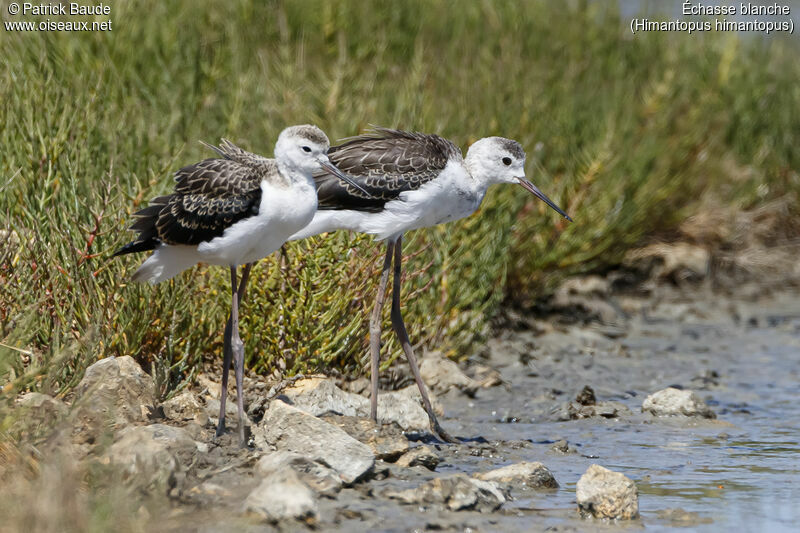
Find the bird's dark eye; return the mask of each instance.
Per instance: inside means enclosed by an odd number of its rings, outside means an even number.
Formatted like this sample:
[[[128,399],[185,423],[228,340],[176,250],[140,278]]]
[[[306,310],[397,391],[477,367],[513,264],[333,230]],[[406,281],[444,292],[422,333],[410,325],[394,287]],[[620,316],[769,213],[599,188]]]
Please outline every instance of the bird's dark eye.
[[[307,146],[303,146],[302,148],[305,152],[309,153],[311,152],[311,148]]]
[[[502,160],[503,164],[507,166],[508,166],[512,163],[512,159],[509,157],[504,157]]]

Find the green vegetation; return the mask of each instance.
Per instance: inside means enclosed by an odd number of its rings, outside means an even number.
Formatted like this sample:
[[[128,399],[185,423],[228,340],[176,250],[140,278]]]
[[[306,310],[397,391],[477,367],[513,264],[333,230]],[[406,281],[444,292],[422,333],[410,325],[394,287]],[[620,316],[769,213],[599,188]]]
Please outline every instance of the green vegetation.
[[[565,275],[606,268],[645,236],[674,227],[712,185],[743,206],[798,190],[800,67],[794,42],[729,35],[630,34],[620,15],[604,3],[411,1],[395,2],[296,1],[238,2],[114,2],[111,33],[1,33],[0,42],[0,265],[0,376],[10,392],[30,387],[53,393],[69,390],[86,365],[105,355],[129,354],[154,365],[164,395],[201,361],[218,363],[227,304],[227,273],[217,268],[197,268],[155,288],[126,282],[138,259],[108,257],[127,240],[131,213],[172,187],[171,171],[211,154],[196,141],[227,137],[253,151],[270,155],[279,130],[290,124],[315,123],[335,139],[358,133],[370,123],[438,133],[465,147],[481,136],[501,135],[519,140],[529,152],[528,175],[577,221],[569,225],[517,187],[494,188],[476,216],[447,226],[415,232],[407,241],[406,317],[414,340],[463,357],[488,331],[488,322],[506,297],[523,303],[543,294]],[[253,272],[242,331],[251,368],[261,372],[332,368],[359,373],[366,350],[366,326],[383,251],[366,237],[340,233],[288,245],[283,256],[262,260]],[[386,348],[395,358],[400,349],[392,339]]]

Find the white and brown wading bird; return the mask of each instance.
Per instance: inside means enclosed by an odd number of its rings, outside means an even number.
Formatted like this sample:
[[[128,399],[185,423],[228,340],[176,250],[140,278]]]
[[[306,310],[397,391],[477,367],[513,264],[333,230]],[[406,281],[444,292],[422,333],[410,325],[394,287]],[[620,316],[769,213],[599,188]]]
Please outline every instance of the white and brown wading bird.
[[[228,372],[233,357],[235,369],[240,441],[244,444],[245,435],[242,387],[244,347],[239,335],[239,312],[252,264],[280,248],[288,238],[312,220],[318,205],[313,175],[322,171],[343,180],[349,179],[332,165],[326,154],[329,148],[328,137],[314,125],[287,127],[279,136],[275,146],[275,158],[271,159],[247,152],[223,139],[219,148],[209,145],[221,158],[206,159],[178,170],[175,175],[174,193],[153,199],[149,206],[134,214],[138,219],[130,228],[138,232],[137,238],[113,254],[117,255],[154,250],[153,254],[134,273],[133,280],[156,283],[169,279],[199,262],[230,267],[232,305],[224,336],[224,359],[219,420],[217,437],[224,431]],[[237,267],[244,264],[241,280],[237,285]],[[361,186],[350,180],[350,186],[358,190]]]
[[[525,177],[525,152],[517,141],[496,137],[485,138],[473,143],[464,159],[461,152],[452,142],[435,135],[380,128],[375,128],[372,132],[345,140],[343,144],[330,148],[328,155],[339,170],[348,175],[358,186],[341,182],[326,171],[315,174],[319,208],[311,222],[289,239],[294,240],[339,229],[345,229],[374,235],[377,240],[386,240],[387,246],[377,298],[370,322],[371,380],[371,418],[377,421],[377,400],[380,353],[381,318],[389,272],[394,258],[393,294],[391,315],[393,328],[402,346],[417,384],[434,433],[447,442],[456,442],[439,424],[433,411],[401,314],[400,295],[403,233],[415,229],[437,225],[469,216],[478,209],[490,185],[502,183],[519,184],[567,219],[572,219]]]

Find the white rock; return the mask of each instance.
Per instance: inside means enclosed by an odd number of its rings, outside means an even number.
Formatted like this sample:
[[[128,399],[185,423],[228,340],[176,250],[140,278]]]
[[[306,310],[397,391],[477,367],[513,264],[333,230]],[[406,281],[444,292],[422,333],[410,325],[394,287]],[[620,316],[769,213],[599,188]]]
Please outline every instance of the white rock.
[[[9,418],[11,422],[10,426],[6,428],[7,433],[17,439],[25,439],[30,438],[34,439],[43,438],[51,434],[56,427],[66,416],[68,412],[68,408],[63,402],[48,395],[36,392],[30,392],[21,396],[16,402],[16,407]]]
[[[383,423],[397,423],[404,431],[430,431],[430,420],[422,405],[422,399],[418,387],[414,384],[399,390],[379,394],[378,400],[378,418]],[[429,397],[434,411],[438,416],[443,416],[443,409],[434,395],[429,392]]]
[[[476,474],[475,477],[482,480],[514,484],[530,488],[558,488],[558,484],[550,470],[540,462],[520,462],[483,473]]]
[[[289,519],[316,521],[318,517],[316,497],[313,491],[299,479],[298,475],[293,469],[287,467],[271,472],[248,496],[245,502],[245,510],[258,515],[269,521],[277,521]]]
[[[74,434],[78,442],[94,442],[100,435],[114,432],[134,422],[146,421],[153,409],[155,401],[154,381],[130,356],[112,357],[101,360],[88,367],[83,378],[77,387],[72,415],[75,427]]]
[[[642,405],[642,411],[651,413],[656,416],[694,416],[708,418],[716,418],[714,411],[700,398],[693,391],[687,390],[682,390],[670,387],[651,394],[645,399]]]
[[[273,447],[280,451],[289,451],[325,464],[338,472],[344,482],[350,484],[362,478],[374,467],[375,459],[372,450],[366,445],[353,438],[341,429],[297,408],[278,400],[273,400],[265,412],[262,420],[253,430],[256,444],[265,449]]]
[[[378,418],[381,423],[397,423],[404,431],[428,431],[430,428],[430,423],[427,414],[419,401],[403,391],[391,391],[393,392],[381,393],[378,397]]]
[[[386,493],[387,497],[397,499],[409,504],[438,504],[445,505],[450,511],[471,510],[476,510],[484,512],[497,510],[507,499],[496,483],[471,478],[464,474],[456,474],[451,476],[432,480],[423,484],[416,488],[397,492],[391,491]]]
[[[337,387],[332,380],[324,378],[308,378],[299,381],[285,390],[279,398],[286,398],[288,403],[316,417],[328,413],[333,413],[364,418],[368,418],[370,414],[370,400],[357,394],[347,392]],[[385,424],[397,423],[404,431],[429,431],[429,419],[421,403],[421,397],[415,384],[400,390],[380,393],[378,397],[378,418],[380,423]],[[441,408],[437,403],[434,396],[430,397],[435,410],[441,415]]]
[[[328,413],[333,413],[348,416],[364,417],[369,415],[370,400],[357,394],[344,391],[335,385],[331,379],[314,377],[299,380],[285,390],[281,395],[289,400],[292,405],[315,416],[319,416]]]
[[[595,464],[590,466],[578,482],[576,486],[576,498],[579,512],[584,516],[590,515],[598,518],[621,519],[632,519],[638,517],[638,493],[635,483],[624,475]]]
[[[54,398],[46,394],[35,392],[27,392],[17,399],[16,404],[21,407],[36,409],[43,409],[58,415],[60,416],[66,414],[68,410],[65,404],[60,400]]]

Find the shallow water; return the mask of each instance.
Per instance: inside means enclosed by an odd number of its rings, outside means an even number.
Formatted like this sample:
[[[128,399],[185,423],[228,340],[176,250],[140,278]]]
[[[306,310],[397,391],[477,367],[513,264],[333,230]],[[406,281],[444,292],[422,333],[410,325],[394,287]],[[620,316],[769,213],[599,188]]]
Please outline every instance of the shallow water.
[[[498,368],[510,386],[481,390],[473,400],[454,392],[440,399],[447,415],[443,422],[454,435],[485,438],[457,446],[438,445],[443,461],[435,473],[397,474],[371,484],[373,493],[416,486],[424,479],[458,472],[473,473],[524,460],[544,462],[562,486],[559,490],[514,492],[515,499],[495,514],[441,512],[419,509],[383,499],[369,501],[354,494],[348,507],[357,513],[358,519],[337,521],[342,531],[366,522],[371,530],[404,531],[429,529],[499,531],[555,530],[559,531],[628,530],[668,531],[680,526],[695,531],[797,531],[800,526],[800,405],[800,298],[785,294],[758,302],[743,302],[708,294],[685,297],[673,293],[657,305],[634,301],[619,303],[634,317],[625,320],[623,337],[612,339],[591,328],[568,326],[537,336],[527,332],[507,333],[491,343],[490,364]],[[577,517],[574,485],[593,462],[623,473],[637,482],[641,519],[616,524]],[[694,390],[716,410],[718,419],[658,418],[639,412],[646,395],[671,385]],[[565,421],[553,420],[559,406],[573,398],[586,384],[594,388],[598,401],[615,400],[627,406],[632,413],[615,419],[595,418]],[[565,438],[578,453],[564,454],[551,450],[553,442]],[[350,497],[341,493],[338,506]]]
[[[696,530],[797,531],[800,524],[800,404],[800,300],[790,295],[762,303],[731,302],[717,296],[694,302],[669,302],[648,310],[647,318],[631,319],[628,335],[612,343],[600,338],[556,342],[563,357],[554,356],[547,336],[533,340],[535,357],[527,366],[510,359],[502,372],[511,382],[511,390],[494,389],[469,402],[444,403],[449,417],[463,421],[457,434],[479,434],[491,440],[531,439],[536,445],[513,459],[542,460],[562,484],[560,491],[514,502],[515,507],[573,511],[575,483],[588,466],[594,462],[624,473],[636,481],[640,494],[641,525],[652,531],[668,530],[675,524],[658,512],[678,508],[698,515],[685,523]],[[623,402],[634,414],[619,420],[591,419],[563,422],[547,421],[546,403],[526,400],[549,386],[565,391],[562,396],[573,397],[585,383],[593,387],[599,399]],[[671,384],[695,390],[719,413],[717,421],[661,419],[639,413],[644,396]],[[566,438],[582,455],[554,455],[545,451],[549,442]],[[588,523],[551,511],[539,526],[569,523],[584,528]],[[511,416],[530,423],[501,424],[496,420]]]

